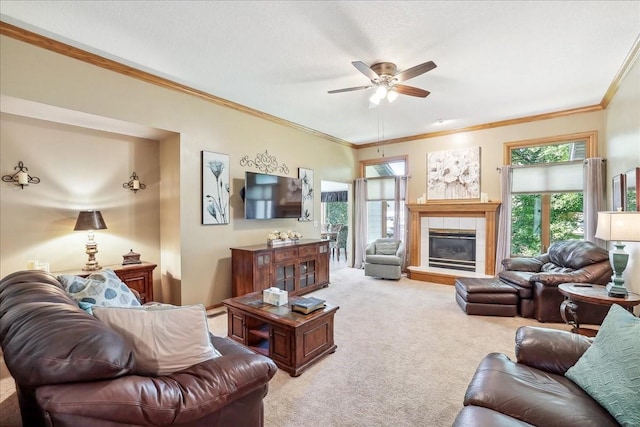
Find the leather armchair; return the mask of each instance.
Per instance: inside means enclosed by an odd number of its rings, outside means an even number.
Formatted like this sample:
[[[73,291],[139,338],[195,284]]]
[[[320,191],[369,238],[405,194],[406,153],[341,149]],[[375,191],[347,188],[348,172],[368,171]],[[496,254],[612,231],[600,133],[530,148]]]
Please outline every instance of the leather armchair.
[[[564,298],[558,289],[558,285],[565,283],[586,283],[603,285],[609,282],[613,272],[611,268],[608,256],[608,251],[590,242],[584,241],[559,241],[553,243],[549,248],[548,252],[534,257],[520,257],[503,259],[502,263],[504,270],[499,273],[500,280],[518,289],[520,299],[519,308],[522,317],[533,317],[542,322],[562,322],[560,311],[560,306]],[[607,307],[581,303],[579,309],[580,323],[601,324],[609,308]]]
[[[577,361],[592,344],[592,339],[566,331],[535,327],[523,326],[516,331],[515,361],[500,353],[490,353],[480,363],[465,393],[464,406],[453,423],[453,427],[546,426],[619,427],[618,421],[609,412],[576,384],[563,375]]]
[[[365,265],[364,272],[365,276],[377,277],[387,279],[399,280],[401,276],[402,266],[404,261],[405,247],[401,240],[390,238],[380,238],[369,244],[366,249],[365,254]]]

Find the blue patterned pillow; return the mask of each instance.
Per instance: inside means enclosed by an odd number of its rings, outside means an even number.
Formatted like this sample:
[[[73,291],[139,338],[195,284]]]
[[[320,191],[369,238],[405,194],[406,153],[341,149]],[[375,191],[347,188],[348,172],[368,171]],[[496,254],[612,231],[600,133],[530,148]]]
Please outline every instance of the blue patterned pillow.
[[[71,297],[75,301],[86,311],[88,307],[92,305],[110,307],[124,307],[141,306],[135,296],[121,279],[110,269],[106,269],[91,274],[86,278],[70,275],[61,275],[57,277],[64,289]]]
[[[591,346],[565,375],[604,407],[622,426],[640,426],[640,319],[635,317],[619,305],[613,305],[604,320]]]

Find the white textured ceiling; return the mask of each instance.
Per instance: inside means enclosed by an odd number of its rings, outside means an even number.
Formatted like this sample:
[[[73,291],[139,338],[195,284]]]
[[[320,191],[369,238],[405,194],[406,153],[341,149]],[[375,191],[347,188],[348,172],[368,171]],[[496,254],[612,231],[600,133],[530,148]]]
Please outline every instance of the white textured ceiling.
[[[640,34],[640,1],[202,1],[1,1],[0,18],[7,22],[226,99],[355,144],[455,129],[599,104]],[[393,103],[370,110],[367,100],[373,89],[328,95],[328,90],[369,84],[369,80],[351,65],[356,59],[370,65],[382,61],[395,62],[400,71],[432,59],[438,68],[403,83],[431,91],[427,99],[402,95]],[[440,119],[449,120],[440,126],[434,123]]]

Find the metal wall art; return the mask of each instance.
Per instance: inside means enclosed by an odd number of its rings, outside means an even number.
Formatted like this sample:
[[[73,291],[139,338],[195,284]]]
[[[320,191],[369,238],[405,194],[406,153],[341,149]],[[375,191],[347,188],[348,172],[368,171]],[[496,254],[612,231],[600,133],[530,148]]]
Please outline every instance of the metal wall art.
[[[206,225],[219,224],[229,224],[230,220],[230,212],[229,199],[230,195],[229,162],[229,155],[204,151],[202,151],[202,166],[201,170],[202,178],[202,224]]]
[[[240,166],[245,166],[255,168],[262,172],[266,173],[281,172],[279,173],[289,174],[289,168],[284,164],[279,164],[275,156],[270,155],[266,149],[264,153],[259,153],[256,155],[254,160],[249,159],[248,155],[243,156],[240,160]]]
[[[313,170],[304,168],[298,168],[299,179],[301,180],[302,196],[302,212],[300,221],[313,221],[314,196],[314,175]]]
[[[39,184],[40,180],[38,177],[32,176],[28,174],[28,168],[24,165],[22,161],[19,161],[17,166],[13,169],[18,171],[11,175],[5,175],[1,178],[3,182],[13,183],[18,186],[22,189],[30,184]]]

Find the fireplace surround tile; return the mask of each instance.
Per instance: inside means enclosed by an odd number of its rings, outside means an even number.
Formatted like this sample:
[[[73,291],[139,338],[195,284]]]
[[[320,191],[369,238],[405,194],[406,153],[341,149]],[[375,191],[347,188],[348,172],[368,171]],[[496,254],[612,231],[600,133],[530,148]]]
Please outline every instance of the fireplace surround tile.
[[[477,226],[476,218],[462,217],[460,218],[459,219],[459,228],[461,229],[472,230],[476,230]]]
[[[444,217],[428,217],[427,219],[428,224],[426,228],[444,228]]]
[[[452,229],[457,230],[461,228],[460,225],[460,218],[458,217],[444,217],[443,220],[443,226],[442,228],[448,229]]]

